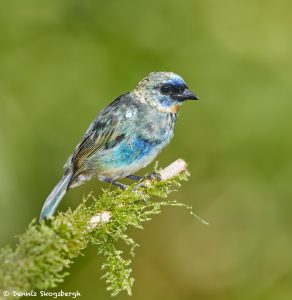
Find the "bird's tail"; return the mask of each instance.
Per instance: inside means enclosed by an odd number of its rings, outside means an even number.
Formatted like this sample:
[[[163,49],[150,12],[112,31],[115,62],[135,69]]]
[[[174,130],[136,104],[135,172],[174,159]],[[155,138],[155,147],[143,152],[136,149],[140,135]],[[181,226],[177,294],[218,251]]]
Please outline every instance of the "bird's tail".
[[[40,215],[40,219],[39,220],[41,221],[50,217],[53,215],[57,207],[64,196],[67,190],[72,176],[70,172],[69,171],[67,175],[66,173],[49,195],[46,200],[44,204]]]

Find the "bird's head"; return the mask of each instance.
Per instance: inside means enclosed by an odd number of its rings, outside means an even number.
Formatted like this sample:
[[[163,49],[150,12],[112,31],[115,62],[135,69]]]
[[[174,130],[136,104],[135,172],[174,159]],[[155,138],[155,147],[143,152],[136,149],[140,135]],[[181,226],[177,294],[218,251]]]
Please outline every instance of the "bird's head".
[[[186,100],[197,100],[199,99],[197,95],[191,91],[190,91],[185,82],[180,76],[174,73],[170,72],[152,72],[148,76],[141,80],[133,92],[137,95],[142,102],[148,102],[151,106],[155,107],[161,111],[170,112],[168,111],[178,110],[178,107]]]

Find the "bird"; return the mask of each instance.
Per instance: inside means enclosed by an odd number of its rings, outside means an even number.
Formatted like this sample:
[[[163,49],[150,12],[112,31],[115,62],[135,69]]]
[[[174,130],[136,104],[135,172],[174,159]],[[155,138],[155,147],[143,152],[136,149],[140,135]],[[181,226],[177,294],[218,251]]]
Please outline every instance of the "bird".
[[[117,186],[123,190],[128,187],[116,180],[128,177],[133,180],[140,180],[142,177],[133,174],[150,164],[165,146],[169,144],[174,135],[175,126],[181,105],[187,100],[199,100],[198,96],[190,90],[182,77],[172,72],[152,72],[140,81],[132,91],[123,94],[118,97],[98,114],[85,133],[82,139],[66,162],[64,175],[46,199],[40,214],[40,222],[53,216],[60,202],[68,190],[80,185],[94,177]]]

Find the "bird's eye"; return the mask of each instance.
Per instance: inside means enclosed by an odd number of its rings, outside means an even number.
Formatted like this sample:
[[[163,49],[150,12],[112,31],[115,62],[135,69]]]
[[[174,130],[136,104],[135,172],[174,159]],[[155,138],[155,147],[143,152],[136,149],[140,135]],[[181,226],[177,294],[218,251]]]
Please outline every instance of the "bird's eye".
[[[184,86],[179,86],[178,91],[180,93],[184,92],[185,88]]]
[[[169,84],[165,84],[161,86],[160,90],[162,94],[169,94],[171,93],[173,89],[173,85]]]
[[[186,85],[176,85],[169,83],[164,83],[160,88],[161,93],[163,94],[174,95],[179,94],[184,92],[187,87]]]
[[[187,89],[188,89],[187,85],[185,84],[184,84],[180,86],[179,92],[182,93]]]

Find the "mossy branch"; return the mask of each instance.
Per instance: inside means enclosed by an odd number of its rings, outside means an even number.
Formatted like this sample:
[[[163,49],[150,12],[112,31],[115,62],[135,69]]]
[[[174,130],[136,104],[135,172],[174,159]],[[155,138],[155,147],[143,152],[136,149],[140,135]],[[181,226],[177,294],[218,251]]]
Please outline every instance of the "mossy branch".
[[[126,291],[130,296],[134,280],[131,274],[131,260],[123,258],[123,251],[116,249],[116,241],[123,240],[130,248],[130,253],[133,257],[135,247],[138,246],[134,240],[127,235],[127,228],[131,226],[142,229],[144,222],[151,220],[152,216],[160,213],[163,206],[183,206],[192,211],[190,207],[172,200],[156,201],[150,200],[154,197],[165,198],[179,187],[181,181],[187,180],[189,175],[186,169],[186,163],[180,159],[163,170],[158,171],[161,176],[162,180],[149,180],[145,181],[146,188],[138,192],[134,190],[135,183],[124,191],[117,189],[111,190],[104,190],[102,195],[97,199],[91,194],[86,197],[76,210],[60,214],[52,218],[48,225],[44,222],[38,224],[36,220],[32,221],[25,232],[18,237],[18,242],[14,251],[9,246],[0,250],[0,297],[2,297],[2,291],[16,291],[23,292],[35,290],[46,290],[57,286],[68,274],[67,270],[77,256],[90,244],[96,244],[98,253],[106,258],[102,268],[108,289],[112,295],[116,295],[121,291]],[[143,201],[147,200],[147,206]]]

